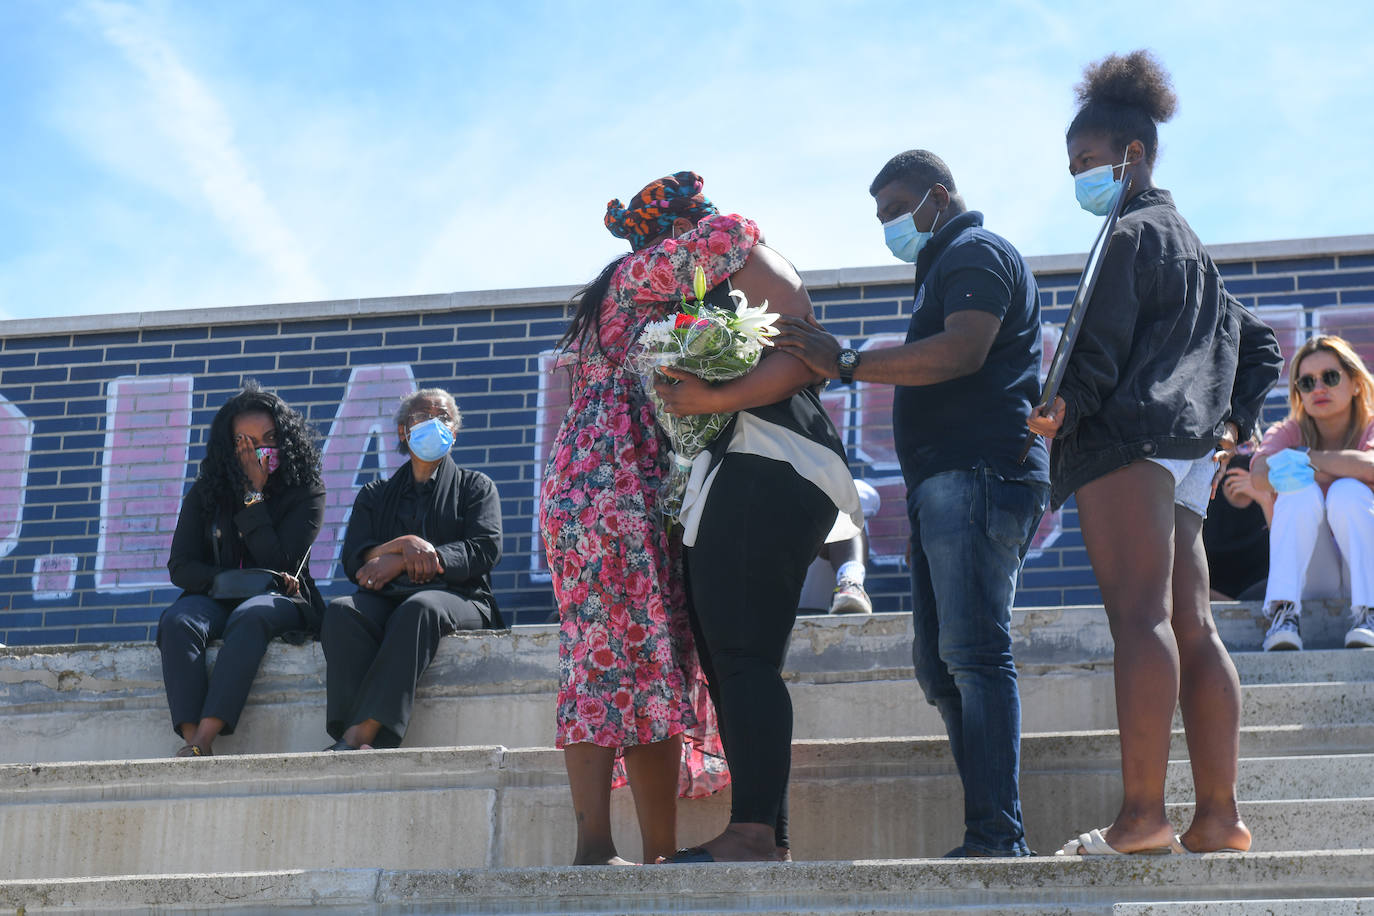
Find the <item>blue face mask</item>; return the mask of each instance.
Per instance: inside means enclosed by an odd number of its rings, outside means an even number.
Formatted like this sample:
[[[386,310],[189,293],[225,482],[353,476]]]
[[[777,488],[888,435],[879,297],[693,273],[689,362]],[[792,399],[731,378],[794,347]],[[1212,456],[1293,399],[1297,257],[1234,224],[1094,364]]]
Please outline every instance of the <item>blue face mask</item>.
[[[934,234],[935,224],[932,223],[931,230],[924,232],[917,230],[914,224],[914,212],[924,204],[930,193],[929,189],[916,207],[910,212],[882,224],[887,246],[894,255],[901,260],[911,263],[915,262],[921,250]],[[938,222],[938,213],[935,222]]]
[[[454,441],[454,435],[450,427],[437,417],[410,427],[407,442],[409,451],[418,459],[428,462],[437,461],[449,453]]]
[[[1080,206],[1087,211],[1098,216],[1106,216],[1111,210],[1124,180],[1124,167],[1128,164],[1124,156],[1121,165],[1123,179],[1114,179],[1114,166],[1106,165],[1083,171],[1075,176],[1075,193]]]

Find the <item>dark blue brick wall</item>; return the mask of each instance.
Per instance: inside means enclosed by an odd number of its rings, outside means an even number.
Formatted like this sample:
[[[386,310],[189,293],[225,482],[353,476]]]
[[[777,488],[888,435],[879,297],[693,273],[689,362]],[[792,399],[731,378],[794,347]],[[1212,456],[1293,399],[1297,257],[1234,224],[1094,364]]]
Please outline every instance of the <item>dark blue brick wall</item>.
[[[506,530],[505,555],[493,578],[505,611],[517,623],[543,622],[553,610],[551,589],[532,566],[536,504],[539,354],[552,348],[566,325],[564,300],[573,290],[532,291],[527,304],[493,306],[475,301],[478,294],[407,299],[369,314],[367,302],[322,304],[336,315],[356,303],[357,315],[316,318],[302,305],[225,309],[168,327],[104,326],[95,318],[70,333],[53,334],[39,322],[7,322],[0,326],[0,393],[33,424],[17,531],[0,559],[0,642],[14,644],[149,639],[162,609],[177,595],[169,584],[118,592],[97,589],[100,496],[110,382],[119,377],[194,375],[187,484],[203,452],[204,427],[223,400],[250,376],[274,387],[323,431],[328,428],[355,367],[405,363],[419,385],[440,385],[456,393],[466,418],[455,455],[462,463],[488,471],[501,488]],[[1245,254],[1245,246],[1225,246],[1221,266],[1231,290],[1249,306],[1300,309],[1301,325],[1284,339],[1299,340],[1314,328],[1352,328],[1346,306],[1374,306],[1374,239],[1356,239],[1342,251],[1314,254],[1295,243],[1290,256],[1263,245],[1263,258]],[[900,270],[847,271],[848,285],[812,288],[812,298],[821,321],[858,345],[874,335],[902,335],[911,305],[911,285]],[[1023,606],[1096,602],[1097,592],[1070,502],[1057,541],[1027,564],[1018,600]],[[874,565],[868,584],[880,611],[910,608],[906,572],[897,565]],[[1045,320],[1062,321],[1078,276],[1054,258],[1054,270],[1039,273]],[[71,595],[35,594],[35,563],[50,555],[76,558]],[[865,465],[852,450],[855,476],[890,479],[896,471]],[[1282,398],[1271,399],[1270,420],[1283,415]],[[843,431],[852,448],[860,432],[851,425]],[[327,592],[337,595],[350,587],[338,581]],[[357,477],[370,480],[375,459]]]

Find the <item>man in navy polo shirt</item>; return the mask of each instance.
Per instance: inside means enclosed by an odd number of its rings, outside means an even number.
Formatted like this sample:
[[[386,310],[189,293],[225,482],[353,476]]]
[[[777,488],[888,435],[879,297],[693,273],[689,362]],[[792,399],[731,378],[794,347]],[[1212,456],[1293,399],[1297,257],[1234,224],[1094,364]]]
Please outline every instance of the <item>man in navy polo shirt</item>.
[[[1038,438],[1024,464],[1019,461],[1032,405],[1039,395],[1040,315],[1036,282],[1026,261],[1008,241],[983,228],[982,213],[967,210],[946,164],[930,151],[912,150],[893,157],[870,185],[889,249],[900,259],[916,264],[914,308],[904,346],[861,353],[843,347],[817,324],[783,317],[776,343],[825,377],[894,384],[893,434],[907,489],[915,636],[913,650],[916,675],[928,701],[941,711],[964,788],[966,836],[949,856],[1028,856],[1019,797],[1020,704],[1011,647],[1011,613],[1018,573],[1047,502],[1049,486],[1047,450]]]

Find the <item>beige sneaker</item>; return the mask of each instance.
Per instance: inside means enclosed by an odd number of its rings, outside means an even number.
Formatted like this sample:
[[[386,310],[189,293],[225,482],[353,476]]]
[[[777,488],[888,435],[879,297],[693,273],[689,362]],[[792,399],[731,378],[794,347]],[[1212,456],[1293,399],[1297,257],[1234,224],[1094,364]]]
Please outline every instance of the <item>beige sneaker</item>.
[[[871,600],[862,586],[858,584],[849,582],[841,582],[835,589],[830,610],[830,614],[872,614]]]

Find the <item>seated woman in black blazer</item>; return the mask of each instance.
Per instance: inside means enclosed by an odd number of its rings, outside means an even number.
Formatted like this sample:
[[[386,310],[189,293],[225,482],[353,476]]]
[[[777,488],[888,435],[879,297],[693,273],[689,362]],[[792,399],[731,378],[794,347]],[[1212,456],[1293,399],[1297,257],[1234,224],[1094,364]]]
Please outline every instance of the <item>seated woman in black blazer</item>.
[[[172,583],[184,592],[161,616],[157,636],[173,725],[185,743],[176,756],[209,756],[216,736],[233,733],[269,640],[289,632],[317,633],[324,607],[305,560],[321,528],[325,502],[318,450],[302,416],[278,397],[250,380],[213,418],[198,476],[182,502],[167,565]],[[272,590],[245,598],[211,597],[217,575],[242,568],[260,568],[278,573]],[[222,636],[223,643],[212,672],[207,677],[206,646]]]
[[[403,398],[395,416],[400,452],[410,457],[389,479],[370,482],[358,493],[347,528],[341,558],[346,573],[360,588],[355,594],[330,601],[320,636],[327,662],[327,731],[337,740],[327,751],[399,746],[407,728],[418,681],[436,654],[440,638],[455,631],[505,627],[492,592],[489,573],[501,554],[502,520],[498,493],[492,480],[480,472],[461,468],[448,456],[461,419],[453,396],[441,389],[421,389]]]

